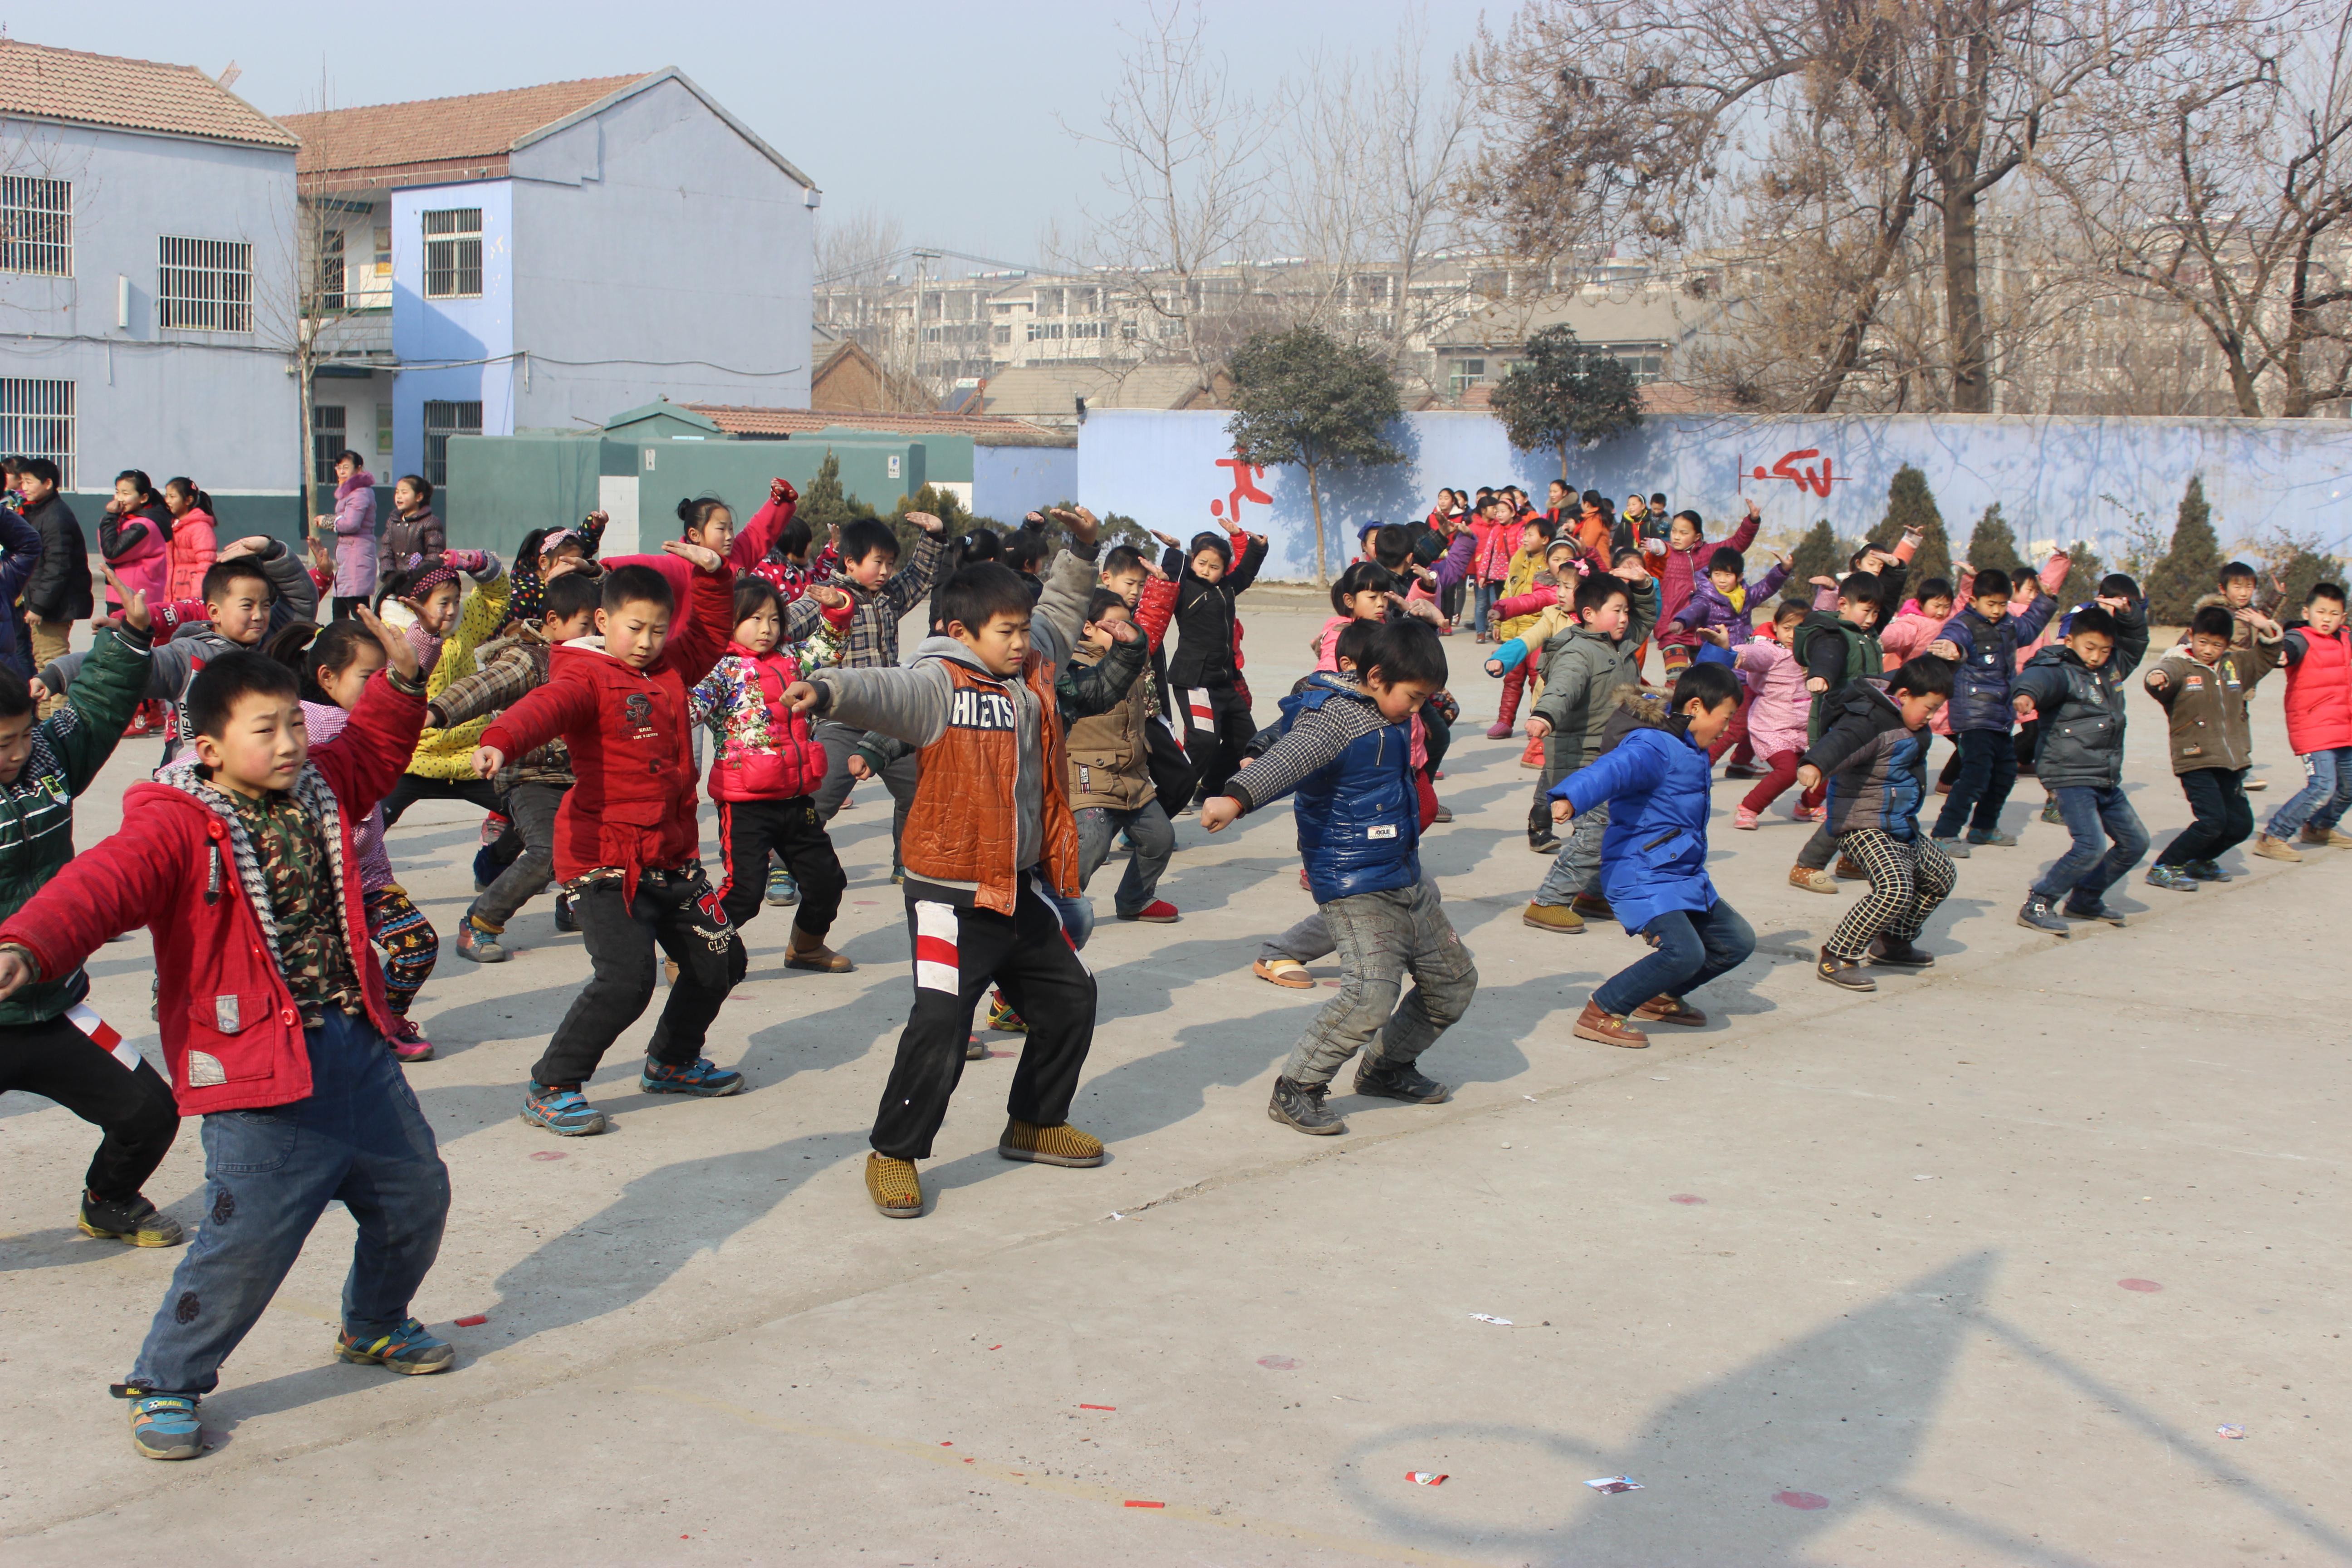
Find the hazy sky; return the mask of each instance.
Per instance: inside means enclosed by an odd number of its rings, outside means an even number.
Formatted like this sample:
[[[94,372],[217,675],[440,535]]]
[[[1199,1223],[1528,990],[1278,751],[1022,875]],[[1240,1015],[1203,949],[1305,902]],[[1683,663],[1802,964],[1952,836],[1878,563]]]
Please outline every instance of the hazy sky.
[[[388,5],[325,6],[257,0],[228,5],[0,0],[0,19],[16,38],[68,47],[194,65],[216,74],[234,58],[243,68],[234,90],[271,114],[319,107],[321,85],[336,108],[442,96],[677,66],[817,182],[834,218],[870,206],[898,216],[909,240],[1027,262],[1049,221],[1073,237],[1081,201],[1098,201],[1104,159],[1061,127],[1093,128],[1123,47],[1119,27],[1144,22],[1143,0],[1021,0],[994,4],[894,3],[698,5],[407,1]],[[1386,51],[1411,0],[1204,0],[1209,36],[1241,84],[1269,89],[1318,51]],[[1440,3],[1421,6],[1435,79],[1475,32],[1479,5]],[[1511,13],[1510,0],[1488,7],[1498,23]]]

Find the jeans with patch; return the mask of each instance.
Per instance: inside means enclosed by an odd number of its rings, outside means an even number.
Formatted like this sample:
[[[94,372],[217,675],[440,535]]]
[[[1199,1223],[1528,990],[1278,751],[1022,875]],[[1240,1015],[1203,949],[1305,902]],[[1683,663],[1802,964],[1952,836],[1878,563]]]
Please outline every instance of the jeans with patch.
[[[2289,839],[2307,826],[2324,831],[2334,829],[2352,805],[2352,747],[2315,751],[2300,757],[2307,773],[2305,786],[2274,811],[2264,831],[2273,838]]]
[[[410,1301],[436,1258],[449,1205],[451,1186],[434,1136],[389,1045],[367,1020],[330,1009],[320,1026],[305,1031],[314,1088],[308,1099],[268,1109],[212,1112],[203,1118],[207,1205],[203,1223],[179,1262],[128,1383],[147,1392],[202,1395],[217,1386],[220,1366],[263,1313],[330,1202],[342,1202],[359,1228],[342,1300],[343,1328],[357,1338],[394,1332],[409,1315]]]
[[[1383,1065],[1411,1064],[1464,1014],[1475,994],[1478,975],[1470,955],[1444,913],[1434,887],[1424,881],[1405,889],[1348,896],[1320,907],[1342,965],[1341,987],[1315,1017],[1282,1070],[1282,1076],[1307,1087],[1328,1082],[1359,1050],[1370,1047],[1372,1058]],[[1402,989],[1407,973],[1415,983],[1410,994]]]
[[[2105,891],[2129,872],[2146,852],[2151,839],[2121,787],[2076,785],[2058,787],[2052,793],[2073,840],[2072,847],[2032,887],[2032,895],[2052,901],[2072,895],[2070,901],[2084,910],[2097,907]]]

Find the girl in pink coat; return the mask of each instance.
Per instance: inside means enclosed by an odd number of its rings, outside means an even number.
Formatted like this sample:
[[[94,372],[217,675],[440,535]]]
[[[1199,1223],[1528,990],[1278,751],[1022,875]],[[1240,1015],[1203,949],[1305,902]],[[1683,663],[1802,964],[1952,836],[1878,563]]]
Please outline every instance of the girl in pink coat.
[[[1805,688],[1805,671],[1786,645],[1794,627],[1808,613],[1803,602],[1783,601],[1777,612],[1770,637],[1761,635],[1731,649],[1738,670],[1753,694],[1747,714],[1748,736],[1754,753],[1769,770],[1735,808],[1735,829],[1756,830],[1760,812],[1795,784],[1801,758],[1807,745],[1811,695]],[[1801,821],[1820,821],[1824,787],[1802,795],[1793,815]]]
[[[176,477],[167,481],[163,493],[165,505],[172,515],[172,536],[169,546],[169,597],[172,602],[202,600],[201,582],[217,556],[216,530],[211,498],[187,477]]]

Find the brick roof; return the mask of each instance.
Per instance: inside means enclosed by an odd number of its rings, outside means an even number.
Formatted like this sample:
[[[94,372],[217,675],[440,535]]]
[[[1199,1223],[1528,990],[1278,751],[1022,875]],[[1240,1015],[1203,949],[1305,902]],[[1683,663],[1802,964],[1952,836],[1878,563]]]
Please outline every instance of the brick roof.
[[[292,148],[296,136],[194,67],[88,53],[0,38],[0,113],[250,145]]]
[[[505,175],[511,150],[533,132],[553,124],[655,73],[564,81],[488,93],[288,115],[281,121],[302,140],[297,165],[306,189],[382,187]]]
[[[1015,418],[940,414],[813,410],[693,404],[684,405],[715,423],[730,435],[797,436],[833,427],[878,431],[918,437],[929,435],[970,437],[982,446],[1064,446],[1071,443],[1068,435]]]

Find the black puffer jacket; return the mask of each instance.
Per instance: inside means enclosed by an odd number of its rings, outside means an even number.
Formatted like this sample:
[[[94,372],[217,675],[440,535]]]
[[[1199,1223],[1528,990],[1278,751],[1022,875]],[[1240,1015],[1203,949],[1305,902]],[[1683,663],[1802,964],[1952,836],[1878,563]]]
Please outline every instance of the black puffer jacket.
[[[1182,689],[1234,686],[1239,673],[1234,648],[1235,597],[1252,584],[1266,553],[1266,542],[1253,537],[1243,545],[1238,558],[1216,583],[1212,584],[1192,574],[1189,557],[1171,549],[1165,569],[1178,579],[1178,598],[1172,621],[1179,636],[1178,650],[1169,665],[1169,680]]]
[[[2096,670],[2090,668],[2063,642],[2039,649],[2011,681],[2012,694],[2031,697],[2038,718],[2035,772],[2043,787],[2114,787],[2121,782],[2126,715],[2125,684],[2147,650],[2148,637],[2144,606],[2137,605],[2117,615],[2118,633],[2111,658]]]
[[[42,557],[22,595],[26,611],[47,622],[58,623],[90,618],[94,604],[87,540],[73,511],[59,495],[54,494],[24,510],[23,516],[42,534]]]

